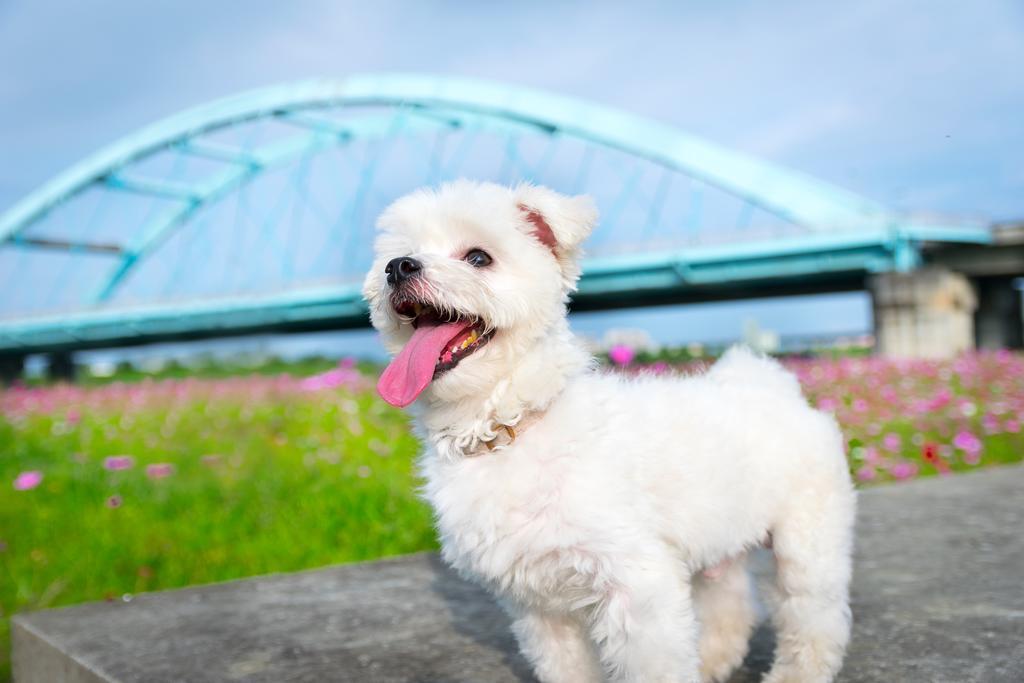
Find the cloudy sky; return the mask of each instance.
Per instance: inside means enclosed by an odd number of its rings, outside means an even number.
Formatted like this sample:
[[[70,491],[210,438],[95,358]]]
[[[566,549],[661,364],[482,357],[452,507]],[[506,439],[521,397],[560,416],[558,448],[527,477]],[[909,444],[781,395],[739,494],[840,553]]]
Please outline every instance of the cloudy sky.
[[[74,161],[131,130],[178,110],[244,89],[313,76],[339,77],[365,71],[418,71],[489,78],[566,93],[646,115],[721,144],[808,173],[900,209],[1003,219],[1024,219],[1024,3],[1019,0],[864,0],[854,3],[724,0],[720,2],[322,2],[106,1],[0,0],[0,211]],[[656,328],[713,326],[703,337],[720,338],[739,331],[739,319],[750,314],[786,332],[812,331],[812,323],[845,330],[868,324],[863,296],[835,298],[829,320],[770,302],[744,308],[694,309],[652,322]]]

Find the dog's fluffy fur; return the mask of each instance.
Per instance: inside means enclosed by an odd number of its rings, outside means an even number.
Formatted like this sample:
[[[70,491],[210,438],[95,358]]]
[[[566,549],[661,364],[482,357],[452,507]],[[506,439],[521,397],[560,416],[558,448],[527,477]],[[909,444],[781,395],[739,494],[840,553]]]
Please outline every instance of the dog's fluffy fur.
[[[774,683],[830,682],[839,669],[850,628],[848,589],[855,499],[846,466],[842,437],[833,418],[808,406],[794,377],[774,362],[736,348],[700,377],[626,376],[601,373],[568,328],[565,304],[579,274],[580,245],[597,221],[591,201],[528,185],[512,188],[462,181],[399,198],[380,218],[375,262],[364,284],[373,322],[388,349],[397,353],[413,334],[408,320],[394,310],[398,286],[388,284],[384,269],[393,258],[411,256],[423,264],[415,279],[415,297],[441,311],[477,318],[494,334],[490,342],[432,381],[413,406],[417,429],[426,446],[421,461],[427,499],[434,508],[445,559],[459,571],[493,589],[509,611],[517,639],[541,681],[557,683],[602,681],[663,682],[724,681],[744,657],[755,616],[744,558],[750,548],[770,542],[777,561],[780,602],[775,613],[778,641],[775,663],[765,680]],[[491,452],[479,448],[505,425],[524,425],[515,441]],[[488,252],[494,262],[477,268],[463,260],[474,247]]]

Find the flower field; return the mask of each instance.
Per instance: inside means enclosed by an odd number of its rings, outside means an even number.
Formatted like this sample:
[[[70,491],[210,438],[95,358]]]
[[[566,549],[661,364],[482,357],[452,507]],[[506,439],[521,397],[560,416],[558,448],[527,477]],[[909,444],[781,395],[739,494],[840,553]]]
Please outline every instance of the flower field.
[[[92,600],[129,600],[134,593],[415,551],[435,547],[429,512],[416,498],[412,459],[417,449],[404,415],[377,399],[372,381],[347,362],[307,378],[285,374],[208,379],[191,378],[84,386],[61,385],[0,390],[0,634],[6,641],[7,619],[15,612]],[[788,361],[814,404],[837,415],[848,437],[851,470],[862,486],[1019,461],[1024,450],[1024,356],[1003,352],[965,356],[950,362],[890,361],[874,358]],[[618,351],[610,357],[625,371],[673,372],[667,365],[636,366],[634,354]],[[0,647],[0,680],[8,676],[7,646]]]
[[[860,483],[913,479],[919,476],[944,475],[985,465],[1019,462],[1024,454],[1024,435],[1020,434],[1024,416],[1024,357],[1006,352],[965,355],[952,362],[912,361],[889,361],[877,358],[845,359],[837,361],[801,361],[791,363],[812,403],[835,414],[847,438],[852,472]]]

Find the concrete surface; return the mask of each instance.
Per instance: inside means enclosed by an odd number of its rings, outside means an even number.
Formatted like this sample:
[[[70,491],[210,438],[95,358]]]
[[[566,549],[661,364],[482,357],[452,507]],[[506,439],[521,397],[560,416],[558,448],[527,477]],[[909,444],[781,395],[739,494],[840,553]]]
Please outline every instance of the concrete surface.
[[[422,555],[138,596],[127,603],[100,603],[20,615],[13,622],[15,680],[21,683],[89,682],[326,681],[401,683],[523,683],[534,680],[514,644],[505,618],[485,592],[452,576],[433,554]],[[1019,683],[1024,677],[1024,468],[1014,467],[872,489],[862,494],[853,600],[855,631],[840,682]],[[732,683],[753,683],[768,666],[773,645],[770,626],[759,628],[750,656]],[[755,563],[763,584],[771,573],[769,557],[760,555]]]

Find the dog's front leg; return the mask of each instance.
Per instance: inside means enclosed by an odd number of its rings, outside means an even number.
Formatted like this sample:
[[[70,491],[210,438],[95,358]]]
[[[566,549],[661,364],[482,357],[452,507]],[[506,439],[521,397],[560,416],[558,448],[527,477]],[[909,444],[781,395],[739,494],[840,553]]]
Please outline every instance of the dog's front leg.
[[[666,564],[633,567],[606,590],[593,616],[591,635],[598,646],[601,660],[612,681],[624,683],[695,683],[699,682],[698,627],[694,611],[689,580],[680,576]]]
[[[541,683],[600,683],[603,679],[596,656],[581,624],[570,615],[545,612],[511,606],[506,606],[513,619],[513,630],[522,651],[533,666]]]

